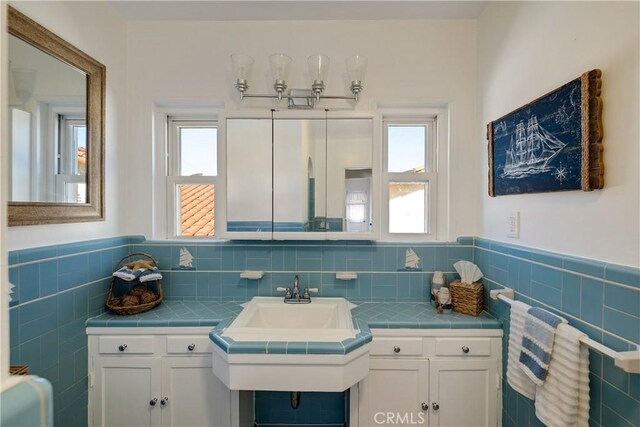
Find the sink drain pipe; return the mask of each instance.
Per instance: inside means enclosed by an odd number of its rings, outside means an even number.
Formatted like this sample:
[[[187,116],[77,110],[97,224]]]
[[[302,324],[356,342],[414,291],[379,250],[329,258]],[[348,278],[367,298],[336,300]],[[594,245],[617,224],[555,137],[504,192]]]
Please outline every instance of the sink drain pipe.
[[[301,392],[297,391],[299,392],[291,392],[291,406],[293,409],[297,409],[299,407],[301,396]]]

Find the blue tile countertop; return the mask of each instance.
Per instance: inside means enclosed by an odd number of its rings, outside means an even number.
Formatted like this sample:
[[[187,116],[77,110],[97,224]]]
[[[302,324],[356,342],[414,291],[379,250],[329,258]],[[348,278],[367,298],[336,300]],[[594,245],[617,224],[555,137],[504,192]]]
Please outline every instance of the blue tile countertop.
[[[219,347],[229,354],[245,353],[266,354],[346,354],[372,341],[371,328],[380,329],[502,329],[502,323],[485,312],[476,317],[454,312],[449,314],[438,314],[429,303],[362,303],[352,310],[353,321],[360,331],[356,337],[339,342],[239,342],[223,335],[224,329],[228,327],[242,310],[241,302],[193,301],[181,301],[165,300],[162,305],[148,312],[129,316],[120,316],[109,312],[90,319],[86,322],[87,327],[140,327],[211,326],[210,338]]]

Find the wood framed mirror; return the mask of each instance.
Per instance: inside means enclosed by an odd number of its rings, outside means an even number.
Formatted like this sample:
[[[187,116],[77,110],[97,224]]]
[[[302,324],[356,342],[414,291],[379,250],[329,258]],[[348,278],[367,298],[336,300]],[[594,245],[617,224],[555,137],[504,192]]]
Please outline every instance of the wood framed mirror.
[[[10,142],[8,226],[98,221],[104,220],[105,211],[104,194],[104,132],[106,67],[102,64],[12,7],[8,7],[9,106],[9,138]]]

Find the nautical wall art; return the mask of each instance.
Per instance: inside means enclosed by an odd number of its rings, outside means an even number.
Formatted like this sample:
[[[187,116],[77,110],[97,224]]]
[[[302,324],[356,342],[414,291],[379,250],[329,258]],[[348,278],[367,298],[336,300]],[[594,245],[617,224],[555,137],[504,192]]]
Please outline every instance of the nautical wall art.
[[[601,71],[596,69],[585,73],[576,79],[487,125],[489,172],[489,196],[529,193],[574,190],[590,191],[604,187],[604,167],[602,157],[602,131]]]

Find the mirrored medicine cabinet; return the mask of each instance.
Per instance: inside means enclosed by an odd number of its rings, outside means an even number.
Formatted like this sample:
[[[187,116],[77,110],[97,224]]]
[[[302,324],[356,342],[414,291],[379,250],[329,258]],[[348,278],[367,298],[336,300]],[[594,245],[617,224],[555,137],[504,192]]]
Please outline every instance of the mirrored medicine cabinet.
[[[374,146],[374,121],[373,117],[321,116],[305,118],[279,117],[276,113],[272,118],[226,118],[226,228],[225,237],[235,239],[317,240],[330,239],[355,239],[370,240],[375,239],[377,198],[375,192],[378,177]]]

